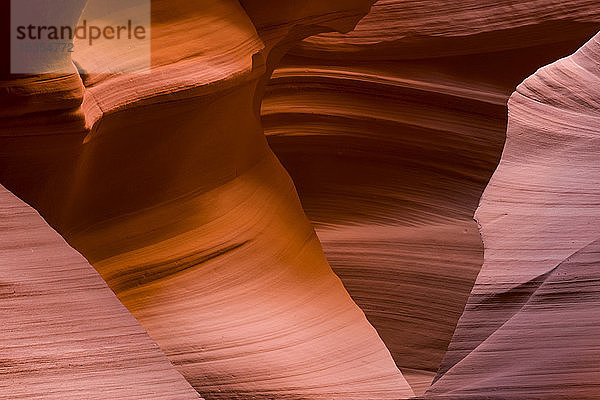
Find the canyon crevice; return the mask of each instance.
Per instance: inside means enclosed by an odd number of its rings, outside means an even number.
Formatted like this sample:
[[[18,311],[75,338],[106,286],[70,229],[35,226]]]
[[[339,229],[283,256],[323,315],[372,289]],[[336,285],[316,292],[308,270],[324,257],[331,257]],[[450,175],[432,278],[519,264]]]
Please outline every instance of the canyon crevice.
[[[0,329],[7,350],[0,357],[1,398],[99,398],[132,399],[333,399],[594,398],[600,378],[598,291],[600,79],[600,9],[596,1],[469,1],[453,4],[439,1],[357,0],[348,1],[152,0],[150,73],[118,73],[119,69],[142,69],[144,61],[135,49],[124,53],[107,46],[88,47],[70,54],[52,53],[37,60],[38,75],[0,75],[0,185],[0,262],[2,317],[11,323]],[[62,2],[73,26],[85,8],[101,0],[70,0]],[[71,73],[50,73],[57,65],[67,66]],[[42,373],[43,385],[33,385]]]

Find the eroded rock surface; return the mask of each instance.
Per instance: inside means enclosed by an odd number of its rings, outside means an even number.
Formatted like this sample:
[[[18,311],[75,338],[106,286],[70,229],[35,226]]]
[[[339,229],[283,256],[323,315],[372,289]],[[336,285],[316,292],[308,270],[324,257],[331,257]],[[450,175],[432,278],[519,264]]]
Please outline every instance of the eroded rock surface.
[[[598,184],[597,177],[598,47],[596,38],[574,56],[542,70],[522,84],[512,98],[508,140],[502,162],[476,213],[485,239],[485,264],[471,292],[483,260],[483,246],[472,216],[503,149],[507,99],[517,84],[541,66],[571,53],[599,29],[600,11],[595,1],[470,1],[462,2],[381,0],[369,11],[372,1],[153,0],[152,4],[152,71],[146,75],[115,74],[120,67],[143,67],[139,55],[100,46],[75,53],[76,66],[66,55],[50,54],[39,62],[40,75],[16,76],[0,74],[0,182],[32,206],[91,263],[187,381],[207,399],[395,399],[421,395],[440,371],[426,398],[593,396],[597,380],[597,298]],[[196,396],[190,386],[171,387],[166,371],[159,388]],[[74,25],[86,0],[65,0]],[[72,69],[57,76],[40,73],[54,65],[67,65]],[[37,258],[26,262],[42,274],[48,267]],[[72,369],[58,369],[52,383],[71,376]],[[155,353],[140,353],[140,366],[154,361]],[[124,390],[125,371],[111,390]],[[5,242],[14,247],[9,228]],[[466,310],[453,334],[470,292]]]
[[[261,14],[261,4],[202,0],[181,2],[153,1],[152,72],[146,75],[117,75],[109,69],[122,62],[135,65],[136,59],[125,54],[112,54],[106,49],[75,55],[79,71],[98,71],[109,58],[114,64],[103,73],[85,73],[63,97],[69,100],[9,113],[0,123],[0,180],[31,204],[76,248],[83,253],[188,381],[207,399],[261,398],[352,399],[394,399],[414,395],[383,343],[327,264],[314,230],[303,212],[291,180],[268,147],[258,113],[257,96],[270,69],[289,42],[331,29],[349,30],[369,8],[370,1],[342,2],[279,2],[270,4],[271,11]],[[32,94],[41,83],[33,78],[5,83],[29,88]],[[65,92],[62,85],[56,85],[56,94]]]
[[[263,101],[262,114],[268,141],[292,177],[309,218],[314,223],[329,262],[355,300],[382,337],[405,376],[418,392],[424,391],[438,369],[483,260],[483,246],[473,216],[480,197],[500,158],[506,130],[506,101],[517,85],[541,66],[572,53],[600,29],[600,15],[596,2],[514,1],[464,1],[453,4],[443,1],[381,1],[376,2],[369,14],[349,34],[328,33],[309,38],[291,50],[274,73]]]
[[[157,398],[179,400],[201,399],[197,393],[176,370],[135,319],[119,301],[91,265],[65,242],[33,209],[0,185],[0,344],[0,399],[48,399],[52,400],[107,399],[149,400]]]
[[[600,349],[598,342],[600,331],[600,295],[598,290],[600,258],[600,166],[598,150],[600,146],[600,35],[596,35],[574,54],[539,70],[520,85],[509,101],[509,118],[506,143],[500,164],[482,198],[476,217],[479,222],[485,247],[485,261],[434,385],[427,393],[426,398],[482,398],[523,399],[596,398],[600,387]]]

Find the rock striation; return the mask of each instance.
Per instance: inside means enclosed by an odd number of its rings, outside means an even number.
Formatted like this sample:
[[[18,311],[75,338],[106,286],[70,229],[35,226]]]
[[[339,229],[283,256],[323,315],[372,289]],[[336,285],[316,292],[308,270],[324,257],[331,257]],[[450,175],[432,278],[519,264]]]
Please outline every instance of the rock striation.
[[[572,55],[540,69],[520,85],[509,100],[509,118],[506,143],[499,166],[486,189],[476,213],[485,247],[485,261],[434,384],[424,398],[494,398],[511,399],[534,398],[554,399],[573,398],[592,399],[598,396],[600,377],[600,349],[597,338],[600,333],[600,295],[598,291],[600,256],[600,165],[598,151],[600,144],[600,33]]]
[[[465,1],[450,5],[441,1],[405,1],[383,0],[376,2],[368,15],[348,34],[327,33],[309,38],[290,50],[274,73],[263,100],[262,115],[269,143],[292,177],[308,216],[314,224],[330,264],[382,338],[415,391],[423,392],[438,370],[483,260],[483,248],[473,215],[483,191],[500,158],[506,130],[506,101],[515,87],[540,66],[572,53],[600,28],[600,16],[596,2],[510,1]]]
[[[0,362],[0,399],[45,399],[54,400],[77,399],[141,399],[160,398],[178,400],[200,399],[197,393],[174,368],[163,353],[111,291],[91,265],[46,224],[39,214],[0,185],[0,315],[2,322],[0,329],[0,340],[2,347]]]
[[[593,398],[598,390],[598,227],[599,37],[595,37],[574,54],[536,72],[539,67],[572,53],[600,29],[600,11],[596,0],[461,1],[454,4],[432,0],[254,0],[152,0],[150,72],[143,52],[133,47],[78,46],[75,53],[47,53],[31,62],[39,74],[17,75],[0,72],[0,297],[8,325],[0,334],[9,345],[0,362],[0,398],[154,398],[358,400],[499,398]],[[59,11],[55,2],[40,2],[40,13],[63,12],[72,26],[103,0],[63,0]],[[10,27],[10,10],[0,13],[1,26]]]
[[[257,97],[279,55],[293,41],[331,29],[348,30],[367,12],[370,2],[279,2],[275,3],[199,0],[182,2],[152,1],[152,72],[141,75],[121,75],[111,72],[120,62],[135,67],[135,55],[115,54],[103,48],[74,55],[79,75],[58,77],[50,82],[38,77],[18,77],[2,84],[26,89],[4,91],[3,102],[15,102],[15,93],[27,93],[27,107],[16,107],[0,121],[0,181],[39,211],[94,266],[123,303],[193,387],[206,399],[297,399],[395,399],[414,395],[383,343],[329,267],[310,222],[306,219],[291,180],[267,145],[258,112]],[[50,89],[46,101],[37,100]]]

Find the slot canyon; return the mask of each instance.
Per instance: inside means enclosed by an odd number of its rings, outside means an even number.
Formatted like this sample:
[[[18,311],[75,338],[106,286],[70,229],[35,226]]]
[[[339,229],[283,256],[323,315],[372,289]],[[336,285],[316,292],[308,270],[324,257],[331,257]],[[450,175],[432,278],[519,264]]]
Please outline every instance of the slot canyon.
[[[166,399],[381,400],[412,399],[600,399],[600,3],[596,0],[468,0],[452,3],[435,0],[134,0],[148,11],[146,51],[129,43],[121,47],[109,40],[69,39],[62,50],[30,52],[17,64],[18,39],[11,38],[21,1],[33,17],[59,20],[75,28],[85,16],[102,11],[100,22],[138,12],[131,3],[109,0],[13,0],[2,5],[4,55],[0,75],[0,399]]]

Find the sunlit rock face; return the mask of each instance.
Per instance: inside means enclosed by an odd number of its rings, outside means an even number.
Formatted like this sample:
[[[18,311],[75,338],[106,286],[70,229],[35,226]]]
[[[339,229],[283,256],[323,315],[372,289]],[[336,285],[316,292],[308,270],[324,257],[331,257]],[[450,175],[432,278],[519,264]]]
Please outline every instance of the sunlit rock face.
[[[485,261],[434,385],[425,398],[595,398],[598,393],[600,378],[598,338],[600,334],[600,240],[600,102],[600,35],[596,35],[574,54],[539,70],[520,85],[510,99],[506,143],[499,166],[486,189],[476,213],[485,246]]]
[[[0,121],[0,178],[3,184],[32,205],[76,248],[86,257],[188,382],[206,399],[298,399],[398,399],[414,395],[378,335],[328,266],[315,232],[303,212],[291,180],[268,147],[258,114],[257,95],[269,69],[285,46],[312,33],[335,29],[347,31],[369,10],[369,1],[326,3],[316,1],[272,3],[264,10],[260,4],[202,0],[190,2],[154,1],[152,5],[152,71],[144,76],[111,73],[121,63],[134,64],[143,61],[105,49],[90,49],[74,55],[81,78],[74,73],[51,83],[34,77],[12,79],[4,84],[24,87],[31,107],[16,107]],[[8,90],[2,99],[7,103],[20,98]],[[49,101],[36,102],[42,92]]]
[[[261,109],[269,143],[293,178],[306,213],[314,224],[330,264],[381,336],[413,388],[421,393],[433,378],[443,358],[483,260],[483,247],[476,223],[472,219],[480,197],[499,160],[505,136],[508,97],[518,84],[541,66],[573,52],[600,29],[600,15],[596,2],[510,1],[468,1],[464,2],[383,0],[376,3],[369,14],[348,34],[329,33],[308,38],[289,52],[271,77]]]
[[[159,398],[179,400],[201,399],[197,393],[174,368],[163,353],[111,291],[91,265],[65,242],[33,209],[0,185],[0,302],[2,356],[0,362],[0,399],[12,400],[17,399],[140,399]]]

